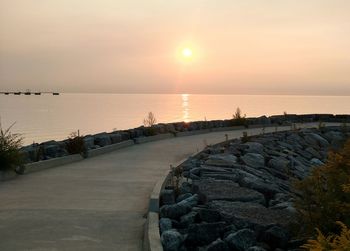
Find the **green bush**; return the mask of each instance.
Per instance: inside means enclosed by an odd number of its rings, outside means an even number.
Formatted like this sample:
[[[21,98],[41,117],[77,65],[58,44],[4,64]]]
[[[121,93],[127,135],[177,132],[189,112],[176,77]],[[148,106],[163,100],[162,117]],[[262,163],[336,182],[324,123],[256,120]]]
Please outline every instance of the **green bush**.
[[[73,132],[68,138],[66,142],[66,150],[67,150],[69,154],[85,154],[86,150],[85,144],[83,138],[83,136],[80,136],[79,133]]]
[[[339,233],[339,228],[336,222],[338,221],[343,222],[346,226],[350,227],[350,143],[349,139],[338,153],[330,152],[326,164],[316,168],[314,168],[310,176],[301,181],[296,182],[295,187],[299,195],[296,199],[295,205],[300,217],[300,234],[306,237],[311,236],[315,234],[315,229],[318,229],[327,236]]]
[[[22,168],[24,163],[23,157],[20,151],[22,144],[23,139],[19,134],[15,134],[11,133],[11,129],[14,124],[9,127],[10,128],[4,129],[2,128],[1,121],[0,124],[0,171],[8,171],[12,170],[17,172],[18,168]]]

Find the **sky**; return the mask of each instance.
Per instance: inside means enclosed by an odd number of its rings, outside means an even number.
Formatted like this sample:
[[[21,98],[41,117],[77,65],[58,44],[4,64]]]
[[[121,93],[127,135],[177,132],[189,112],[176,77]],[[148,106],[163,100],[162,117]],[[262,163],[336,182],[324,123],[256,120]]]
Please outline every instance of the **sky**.
[[[158,0],[0,0],[0,91],[30,90],[37,91],[123,93],[192,93],[215,94],[285,94],[308,95],[350,95],[350,0],[178,0],[174,1]],[[186,58],[180,53],[186,47],[193,52],[191,58]]]

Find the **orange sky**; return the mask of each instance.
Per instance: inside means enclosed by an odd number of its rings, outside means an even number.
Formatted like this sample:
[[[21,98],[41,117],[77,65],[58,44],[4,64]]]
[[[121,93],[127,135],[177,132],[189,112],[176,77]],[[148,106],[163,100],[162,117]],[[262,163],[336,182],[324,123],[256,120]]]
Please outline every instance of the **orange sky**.
[[[0,90],[21,90],[25,89],[70,92],[173,93],[278,94],[350,95],[350,0],[345,0],[220,0],[178,0],[174,1],[154,0],[125,1],[107,0],[0,0]],[[178,51],[187,46],[193,50],[193,58],[189,64],[179,57]]]

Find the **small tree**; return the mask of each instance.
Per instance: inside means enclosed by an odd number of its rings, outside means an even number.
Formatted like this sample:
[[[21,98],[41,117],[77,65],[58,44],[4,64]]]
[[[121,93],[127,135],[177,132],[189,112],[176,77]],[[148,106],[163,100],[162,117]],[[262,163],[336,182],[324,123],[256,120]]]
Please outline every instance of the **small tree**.
[[[15,134],[11,133],[11,129],[14,125],[13,123],[9,128],[5,129],[2,128],[1,121],[0,122],[0,171],[7,171],[12,170],[17,172],[18,168],[22,168],[24,162],[23,157],[20,151],[20,149],[22,145],[23,138],[19,134]]]
[[[69,154],[85,154],[86,150],[85,144],[83,138],[84,137],[79,134],[79,130],[78,132],[75,132],[71,133],[66,142],[66,148]]]
[[[156,124],[157,121],[154,114],[151,112],[149,112],[147,117],[145,118],[143,122],[144,126],[149,127],[151,127]]]
[[[233,115],[232,124],[233,126],[237,126],[242,125],[247,126],[246,114],[245,113],[243,117],[242,115],[241,108],[237,107],[236,111]]]

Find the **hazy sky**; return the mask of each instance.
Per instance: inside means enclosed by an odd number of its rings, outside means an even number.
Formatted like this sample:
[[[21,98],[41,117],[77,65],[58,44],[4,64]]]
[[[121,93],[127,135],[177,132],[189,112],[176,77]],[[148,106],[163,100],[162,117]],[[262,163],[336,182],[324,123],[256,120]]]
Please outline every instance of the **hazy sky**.
[[[350,0],[172,0],[138,0],[0,0],[0,90],[47,90],[67,92],[178,93],[286,94],[321,94],[350,95]],[[179,54],[179,50],[188,46],[193,52],[193,58],[187,63]]]

